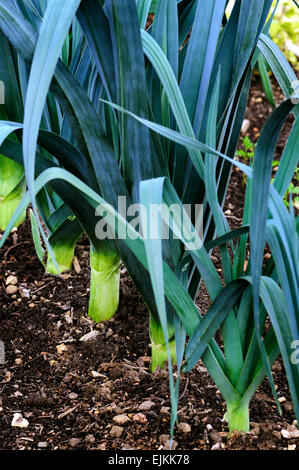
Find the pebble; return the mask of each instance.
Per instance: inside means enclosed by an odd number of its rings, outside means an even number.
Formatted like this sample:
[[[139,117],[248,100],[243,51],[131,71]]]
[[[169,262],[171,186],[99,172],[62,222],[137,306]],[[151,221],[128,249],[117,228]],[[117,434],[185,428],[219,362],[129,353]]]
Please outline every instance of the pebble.
[[[74,400],[78,398],[78,394],[73,392],[72,392],[68,394],[68,398],[72,400]]]
[[[281,430],[281,435],[286,439],[299,439],[299,430],[296,428],[292,426],[291,428],[290,426],[290,430],[286,430],[286,429]]]
[[[116,438],[122,437],[121,436],[123,432],[123,428],[119,426],[113,426],[110,431],[110,436]]]
[[[16,285],[18,284],[18,280],[16,276],[10,275],[6,280],[6,285]]]
[[[109,401],[111,398],[111,390],[106,386],[103,386],[99,387],[98,391],[98,395],[102,397],[106,397]]]
[[[112,407],[112,411],[117,415],[121,415],[123,414],[123,410],[121,409],[122,408],[116,405],[115,405],[113,406]]]
[[[160,412],[162,414],[169,414],[170,412],[170,407],[166,407],[162,406]]]
[[[170,450],[170,436],[165,434],[164,434],[159,437],[159,441],[163,446],[163,450]],[[178,445],[177,441],[173,440],[172,446],[172,450],[174,450],[176,449]]]
[[[287,412],[291,412],[293,409],[293,407],[291,403],[287,402],[285,403],[284,404],[284,408]]]
[[[21,365],[23,362],[21,358],[16,358],[15,361],[16,366],[17,365]]]
[[[279,400],[278,401],[281,403],[283,403],[287,401],[285,397],[281,397],[277,399]]]
[[[221,446],[222,445],[218,442],[212,446],[211,450],[213,451],[220,450]]]
[[[20,295],[22,298],[26,298],[29,299],[30,297],[30,290],[23,287],[20,287],[19,290]]]
[[[213,430],[213,428],[211,424],[207,424],[206,427],[207,430],[209,431]]]
[[[76,273],[79,274],[80,274],[81,270],[81,267],[78,259],[75,255],[73,261],[73,266]]]
[[[21,414],[19,413],[14,413],[13,418],[11,424],[12,428],[13,427],[25,428],[29,426],[29,423],[27,419],[23,418]]]
[[[100,334],[98,331],[92,331],[88,333],[81,337],[79,341],[81,342],[85,342],[93,340]]]
[[[98,378],[102,376],[102,374],[101,374],[96,371],[91,371],[91,376],[94,378]]]
[[[187,423],[181,422],[183,423],[179,423],[177,427],[179,432],[186,433],[190,433],[191,431],[191,426]]]
[[[123,425],[130,421],[130,418],[125,414],[120,414],[122,415],[118,415],[114,417],[113,418],[113,422],[119,425]]]
[[[85,441],[88,443],[93,444],[95,441],[96,440],[94,435],[93,434],[89,434],[85,437]]]
[[[143,403],[139,405],[139,410],[142,411],[150,411],[153,406],[155,406],[155,403],[151,401],[147,401],[143,402]]]
[[[148,421],[146,416],[145,415],[141,413],[138,413],[134,415],[133,418],[134,421],[140,424],[144,424]]]
[[[67,348],[65,344],[63,343],[61,344],[60,344],[56,346],[57,352],[60,355],[64,354],[62,353],[65,352],[67,351]]]
[[[247,133],[250,127],[250,121],[247,119],[246,118],[243,122],[241,132],[244,137]]]
[[[17,293],[18,291],[18,287],[14,285],[8,285],[7,289],[6,287],[6,292],[8,295],[12,295]]]
[[[47,448],[48,444],[47,442],[38,442],[38,448]]]
[[[292,451],[296,450],[296,444],[289,444],[288,446],[288,450]]]
[[[75,447],[79,445],[81,441],[80,440],[79,438],[71,438],[70,441],[70,445],[71,447]]]

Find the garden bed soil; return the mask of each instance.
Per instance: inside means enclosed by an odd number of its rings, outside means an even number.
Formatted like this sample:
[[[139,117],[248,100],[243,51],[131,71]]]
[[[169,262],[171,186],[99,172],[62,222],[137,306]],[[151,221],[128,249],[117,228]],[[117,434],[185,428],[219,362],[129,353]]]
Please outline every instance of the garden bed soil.
[[[117,450],[124,449],[161,450],[167,447],[170,425],[170,404],[167,371],[159,369],[154,374],[150,373],[150,352],[147,310],[126,272],[122,269],[120,307],[113,321],[97,325],[87,318],[89,276],[87,239],[82,238],[76,249],[76,270],[59,278],[46,275],[34,252],[28,220],[10,238],[1,251],[0,278],[0,339],[5,343],[5,364],[0,367],[0,450],[33,449],[62,450],[70,449]],[[266,378],[251,403],[251,431],[246,434],[235,433],[229,440],[227,426],[223,419],[225,412],[224,401],[202,364],[198,364],[191,373],[183,375],[181,380],[179,410],[179,425],[176,429],[174,446],[177,450],[198,449],[292,449],[299,448],[299,439],[285,439],[280,431],[289,429],[295,419],[282,362],[279,358],[272,367],[283,412],[281,417],[278,412]],[[258,78],[254,78],[247,116],[250,122],[249,135],[252,141],[256,142],[260,128],[272,109],[265,99]],[[234,169],[225,209],[232,228],[241,224],[244,193],[241,173]],[[284,129],[277,150],[277,157],[280,156],[292,120],[290,118]],[[209,305],[209,299],[203,289],[198,299],[199,308],[205,313]],[[11,274],[18,289],[13,295],[6,292],[6,280]],[[22,428],[11,425],[15,413],[20,413],[27,426]],[[94,336],[85,342],[81,339],[91,331]],[[280,91],[275,90],[277,100],[281,99]]]

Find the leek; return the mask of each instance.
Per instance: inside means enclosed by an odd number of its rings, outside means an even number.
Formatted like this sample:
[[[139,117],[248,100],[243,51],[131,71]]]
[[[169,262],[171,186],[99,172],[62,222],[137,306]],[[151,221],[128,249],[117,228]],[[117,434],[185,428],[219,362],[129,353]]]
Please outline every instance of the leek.
[[[227,403],[227,412],[226,416],[229,428],[230,436],[233,431],[244,432],[249,432],[250,428],[249,415],[249,407],[248,403],[236,402]]]
[[[48,255],[46,267],[47,272],[54,275],[58,275],[62,272],[71,271],[73,261],[76,242],[64,240],[58,240],[55,245],[51,245],[57,264],[59,268],[58,272],[51,255]]]
[[[90,253],[90,265],[91,269],[90,292],[89,309],[88,316],[97,323],[110,320],[116,312],[119,304],[120,274],[120,259],[117,253],[111,249],[107,251],[96,249],[91,242]]]
[[[46,265],[44,261],[47,252],[43,248],[36,218],[32,210],[30,212],[31,227],[34,244],[37,255],[40,261],[43,265],[47,273],[58,275],[63,272],[71,270],[74,257],[75,246],[78,239],[82,233],[82,229],[76,218],[69,217],[64,220],[61,218],[60,223],[61,225],[57,227],[50,237],[49,240],[50,245],[56,261],[54,262],[49,252],[48,253]]]
[[[75,249],[77,241],[82,234],[82,228],[81,226],[75,217],[72,216],[65,219],[63,223],[54,231],[49,240],[54,255],[60,272],[57,271],[57,269],[53,260],[49,253],[48,254],[46,269],[47,272],[52,274],[57,275],[61,272],[72,270],[72,264],[73,262]]]
[[[162,327],[160,322],[154,315],[150,314],[150,335],[152,355],[151,369],[153,373],[157,367],[164,368],[164,364],[168,359],[167,349],[163,333]],[[168,329],[169,345],[171,356],[172,363],[176,363],[176,350],[175,331],[173,327],[168,323]]]
[[[0,154],[0,229],[5,230],[12,216],[19,204],[25,194],[26,186],[23,176],[24,171],[21,165],[7,158]],[[24,212],[17,222],[16,226],[20,225],[25,220],[26,212]]]

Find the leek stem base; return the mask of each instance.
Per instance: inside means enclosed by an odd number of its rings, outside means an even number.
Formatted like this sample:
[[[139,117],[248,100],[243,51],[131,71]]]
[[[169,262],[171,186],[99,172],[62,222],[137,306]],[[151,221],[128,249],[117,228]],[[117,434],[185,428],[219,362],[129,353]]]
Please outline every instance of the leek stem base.
[[[250,428],[249,415],[249,404],[231,403],[233,404],[227,404],[227,418],[229,429],[230,436],[233,431],[244,432],[244,433],[249,432]]]
[[[120,259],[115,253],[111,254],[106,254],[102,252],[97,252],[92,248],[90,253],[91,269],[90,294],[88,315],[93,320],[98,323],[100,322],[109,321],[117,311],[119,303],[120,283]]]
[[[152,341],[151,340],[152,356],[151,369],[153,373],[155,371],[157,367],[164,369],[165,363],[168,359],[166,344],[156,344]],[[171,358],[173,364],[176,364],[176,344],[175,339],[169,341],[170,352]]]
[[[51,246],[56,259],[60,272],[58,272],[52,259],[50,256],[48,256],[46,268],[46,272],[54,275],[58,275],[63,272],[72,270],[72,265],[74,257],[75,245],[70,246],[63,244],[56,244],[55,246]]]

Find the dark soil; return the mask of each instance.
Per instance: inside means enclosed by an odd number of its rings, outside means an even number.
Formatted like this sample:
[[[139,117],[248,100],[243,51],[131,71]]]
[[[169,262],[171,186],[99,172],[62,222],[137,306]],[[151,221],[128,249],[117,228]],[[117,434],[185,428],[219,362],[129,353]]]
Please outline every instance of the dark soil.
[[[0,339],[5,343],[5,364],[0,367],[0,449],[49,449],[95,449],[99,450],[134,449],[153,450],[166,448],[170,425],[170,403],[167,371],[160,370],[150,374],[150,354],[147,310],[125,271],[122,272],[120,308],[114,319],[98,326],[87,318],[89,274],[87,242],[83,237],[77,247],[78,269],[60,279],[46,275],[34,252],[29,225],[27,221],[10,238],[1,251],[0,280]],[[176,430],[175,438],[177,450],[196,449],[293,449],[298,440],[288,440],[282,437],[281,430],[288,429],[295,419],[282,362],[278,360],[273,367],[274,376],[284,415],[279,415],[267,381],[263,383],[251,403],[251,431],[247,434],[236,434],[229,440],[227,426],[223,419],[225,408],[224,401],[201,363],[191,373],[183,375],[181,382],[181,396],[179,404],[179,426]],[[250,121],[249,135],[254,142],[263,123],[271,110],[264,97],[258,79],[254,78],[247,117]],[[240,172],[234,170],[225,209],[234,227],[241,224],[244,190]],[[12,295],[6,294],[6,281],[9,275],[16,275],[18,291]],[[29,423],[26,428],[12,427],[14,413],[20,413]],[[291,119],[287,124],[278,147],[278,158],[291,125]],[[210,302],[206,295],[200,296],[200,309],[205,312]],[[92,330],[98,334],[88,342],[79,340]]]

